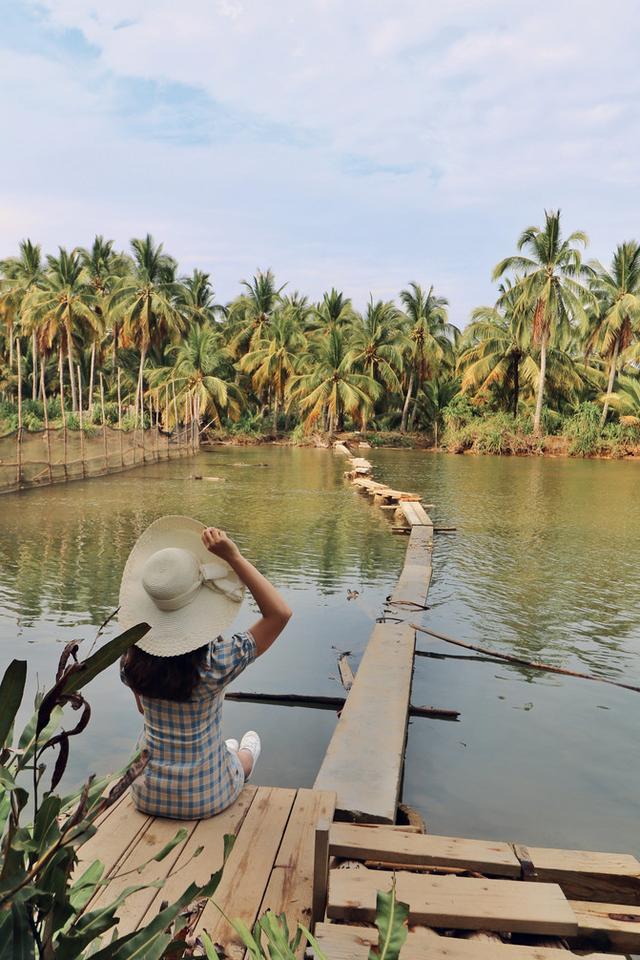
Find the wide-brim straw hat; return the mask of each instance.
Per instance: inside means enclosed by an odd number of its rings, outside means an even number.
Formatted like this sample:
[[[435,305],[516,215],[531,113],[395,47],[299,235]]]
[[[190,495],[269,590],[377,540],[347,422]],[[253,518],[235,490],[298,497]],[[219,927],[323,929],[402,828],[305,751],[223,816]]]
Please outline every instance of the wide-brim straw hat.
[[[206,549],[201,539],[205,526],[196,520],[181,516],[165,516],[153,522],[138,539],[127,560],[121,582],[118,619],[121,627],[127,629],[141,622],[149,623],[151,629],[136,645],[145,652],[160,657],[180,655],[194,650],[214,640],[231,625],[240,610],[245,588],[229,564]]]

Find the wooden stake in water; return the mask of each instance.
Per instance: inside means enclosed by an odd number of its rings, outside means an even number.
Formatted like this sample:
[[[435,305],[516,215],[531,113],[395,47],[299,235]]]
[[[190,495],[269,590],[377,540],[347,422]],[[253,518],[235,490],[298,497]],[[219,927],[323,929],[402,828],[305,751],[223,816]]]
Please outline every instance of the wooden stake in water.
[[[68,443],[65,406],[64,387],[64,366],[62,349],[60,349],[59,358],[59,376],[61,416],[63,427],[63,462],[64,476],[65,482],[68,478],[68,469],[67,465],[68,447]]]
[[[108,472],[109,468],[108,455],[108,445],[106,427],[104,399],[104,387],[102,370],[99,374],[100,386],[101,414],[102,420],[103,441],[105,465],[105,472]]]
[[[18,488],[21,486],[22,478],[22,379],[21,358],[20,343],[18,338],[16,338],[17,374],[18,427],[17,436],[17,470],[16,481]]]
[[[84,479],[86,476],[86,468],[84,444],[83,413],[82,392],[82,384],[80,367],[78,364],[77,369],[78,393],[79,427],[80,425],[80,446],[81,454],[82,476]]]
[[[48,475],[49,483],[53,482],[52,462],[50,437],[47,404],[47,400],[45,388],[44,373],[44,361],[40,365],[40,385],[43,407],[43,412],[45,428],[45,434],[47,449],[47,457]]]
[[[118,424],[120,439],[120,454],[121,468],[124,467],[123,434],[122,423],[122,411],[121,388],[121,371],[119,367],[117,369],[117,391],[118,413]]]

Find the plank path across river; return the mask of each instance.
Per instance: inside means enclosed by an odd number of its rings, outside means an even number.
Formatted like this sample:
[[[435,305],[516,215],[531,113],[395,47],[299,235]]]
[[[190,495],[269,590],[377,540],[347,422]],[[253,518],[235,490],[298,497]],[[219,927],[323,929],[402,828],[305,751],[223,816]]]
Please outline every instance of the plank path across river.
[[[364,960],[378,940],[374,920],[377,891],[388,891],[395,877],[397,896],[409,907],[409,931],[401,960],[554,960],[560,952],[570,956],[575,949],[595,960],[640,950],[640,862],[632,855],[538,848],[511,842],[428,835],[422,826],[396,824],[410,704],[415,635],[404,619],[425,605],[431,577],[433,525],[418,498],[371,480],[371,465],[338,446],[351,460],[349,480],[382,508],[392,510],[409,538],[403,571],[387,603],[388,622],[376,623],[353,681],[349,679],[345,704],[312,790],[246,786],[234,805],[216,817],[182,824],[138,813],[127,794],[107,812],[95,835],[80,849],[80,871],[97,859],[103,862],[108,883],[97,895],[94,906],[112,901],[130,882],[138,867],[145,864],[135,882],[161,884],[136,891],[125,899],[119,911],[121,933],[132,932],[153,918],[163,901],[176,899],[191,882],[203,883],[221,866],[225,833],[237,837],[214,900],[197,905],[191,933],[207,931],[223,956],[238,960],[247,956],[243,943],[217,907],[250,926],[267,910],[286,914],[291,931],[298,921],[312,927],[329,960]],[[175,835],[177,826],[187,827],[184,839],[162,861],[148,860]]]

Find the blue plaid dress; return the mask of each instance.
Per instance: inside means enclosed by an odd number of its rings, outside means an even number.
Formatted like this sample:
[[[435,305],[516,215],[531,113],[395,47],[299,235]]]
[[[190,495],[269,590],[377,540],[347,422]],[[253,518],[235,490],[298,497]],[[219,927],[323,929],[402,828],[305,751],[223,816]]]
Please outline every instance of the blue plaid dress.
[[[200,680],[188,702],[177,702],[140,696],[144,712],[144,731],[139,745],[149,749],[150,759],[145,769],[132,785],[132,794],[137,809],[149,815],[187,820],[211,817],[234,803],[244,784],[244,773],[237,755],[227,749],[222,737],[221,717],[225,686],[241,673],[257,656],[256,643],[250,632],[234,634],[230,640],[219,638],[210,645]]]

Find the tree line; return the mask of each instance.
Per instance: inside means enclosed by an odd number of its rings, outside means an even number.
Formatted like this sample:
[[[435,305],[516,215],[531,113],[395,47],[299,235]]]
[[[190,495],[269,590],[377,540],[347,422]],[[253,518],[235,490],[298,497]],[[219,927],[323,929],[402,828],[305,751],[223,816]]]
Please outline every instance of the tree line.
[[[517,241],[516,252],[497,263],[492,277],[498,284],[494,304],[476,308],[463,330],[450,322],[447,299],[425,283],[409,282],[396,301],[370,300],[360,312],[345,293],[332,288],[317,302],[277,281],[269,268],[241,282],[241,293],[225,305],[217,302],[210,275],[199,270],[181,277],[177,262],[150,235],[132,240],[128,252],[116,250],[113,242],[97,235],[92,246],[43,256],[41,247],[27,238],[16,255],[0,261],[0,418],[13,417],[19,387],[35,418],[44,398],[73,414],[95,409],[98,378],[112,413],[116,394],[124,396],[129,422],[142,423],[149,415],[169,430],[177,419],[193,416],[205,427],[268,432],[284,430],[425,430],[436,435],[448,417],[508,415],[537,437],[555,417],[572,417],[585,404],[596,410],[600,427],[620,419],[631,425],[640,414],[640,383],[636,372],[640,348],[640,244],[630,240],[617,246],[609,266],[585,258],[588,237],[580,230],[563,236],[560,211],[547,211],[542,226],[524,229]]]

